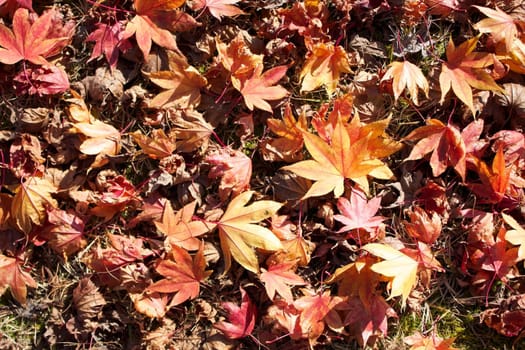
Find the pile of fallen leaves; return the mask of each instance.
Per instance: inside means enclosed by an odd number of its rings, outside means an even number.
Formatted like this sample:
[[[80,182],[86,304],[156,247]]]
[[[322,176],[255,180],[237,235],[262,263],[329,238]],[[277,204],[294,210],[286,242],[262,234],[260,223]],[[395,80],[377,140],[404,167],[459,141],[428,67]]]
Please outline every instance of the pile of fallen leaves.
[[[369,347],[452,350],[464,329],[441,330],[445,315],[455,309],[473,318],[483,332],[498,332],[516,345],[525,334],[525,210],[525,133],[525,9],[521,1],[391,0],[358,1],[218,0],[114,0],[58,1],[0,0],[0,77],[2,81],[0,149],[0,309],[3,320],[33,320],[34,333],[28,345],[6,321],[0,321],[0,343],[3,348],[24,348],[177,349],[284,348]],[[409,316],[420,321],[409,330],[400,327]],[[471,348],[487,348],[482,339]]]

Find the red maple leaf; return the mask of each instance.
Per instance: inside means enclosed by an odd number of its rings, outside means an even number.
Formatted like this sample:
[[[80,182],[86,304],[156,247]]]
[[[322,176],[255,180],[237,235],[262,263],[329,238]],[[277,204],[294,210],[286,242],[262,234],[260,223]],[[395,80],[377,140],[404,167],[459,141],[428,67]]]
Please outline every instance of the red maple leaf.
[[[229,17],[244,14],[246,13],[233,5],[241,0],[193,0],[192,3],[192,9],[197,10],[208,9],[211,15],[216,18],[220,21],[222,16],[226,16]]]
[[[419,140],[412,150],[407,160],[416,160],[422,158],[428,153],[432,152],[430,163],[435,178],[440,175],[446,170],[448,166],[453,166],[462,179],[465,180],[466,170],[466,150],[464,141],[457,127],[451,124],[446,125],[436,119],[431,119],[427,121],[428,125],[417,128],[408,135],[404,140]]]
[[[131,47],[130,41],[123,39],[123,27],[122,22],[117,22],[112,25],[110,25],[103,23],[98,23],[96,29],[90,33],[86,40],[95,42],[92,53],[88,61],[89,62],[102,55],[104,55],[112,70],[116,67],[120,51],[125,51]]]
[[[68,44],[73,33],[73,30],[69,30],[69,23],[61,28],[57,28],[57,19],[61,17],[60,13],[54,9],[49,10],[45,12],[33,21],[28,10],[24,8],[18,8],[14,14],[13,21],[13,31],[0,23],[0,58],[0,62],[6,64],[14,64],[22,60],[25,60],[38,65],[50,65],[46,58],[54,55],[60,52],[60,50]]]
[[[230,339],[237,339],[245,337],[251,334],[254,328],[255,324],[257,307],[252,302],[245,290],[242,287],[240,288],[242,299],[240,307],[233,303],[229,302],[222,303],[222,307],[228,312],[228,318],[229,322],[220,321],[213,326],[221,331]]]

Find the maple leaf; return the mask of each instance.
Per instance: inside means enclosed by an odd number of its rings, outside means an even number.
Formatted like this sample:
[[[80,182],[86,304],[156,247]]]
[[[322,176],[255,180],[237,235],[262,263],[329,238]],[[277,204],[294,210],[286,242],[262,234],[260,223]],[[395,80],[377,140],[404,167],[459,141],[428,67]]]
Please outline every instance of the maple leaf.
[[[68,90],[70,86],[67,73],[62,68],[51,65],[47,65],[36,68],[37,69],[27,68],[18,74],[12,79],[15,83],[15,91],[20,94],[23,93],[28,93],[31,95],[38,94],[39,96],[57,94],[62,93]]]
[[[254,70],[250,78],[244,80],[232,79],[232,83],[237,90],[242,94],[246,106],[252,111],[255,107],[268,112],[273,113],[271,106],[266,100],[278,100],[288,96],[288,91],[280,85],[274,85],[286,74],[287,66],[279,66],[269,69],[261,75],[263,69],[263,65],[257,65]]]
[[[478,36],[464,42],[457,47],[454,44],[452,40],[449,41],[446,52],[447,62],[443,62],[439,80],[441,91],[441,103],[443,103],[448,91],[452,88],[453,92],[461,101],[467,105],[474,115],[476,111],[473,104],[472,88],[483,90],[498,91],[503,92],[503,89],[496,84],[494,80],[484,69],[494,64],[494,58],[492,54],[481,52],[473,52],[478,41]]]
[[[367,174],[382,179],[391,179],[393,175],[389,168],[380,160],[371,156],[368,147],[370,134],[351,143],[350,135],[342,120],[338,119],[333,132],[331,143],[326,142],[318,136],[305,131],[303,135],[305,145],[313,159],[299,162],[282,168],[290,171],[315,182],[303,197],[303,199],[315,196],[320,196],[333,191],[336,198],[344,193],[344,181],[347,177],[357,183],[363,190],[368,191]]]
[[[512,17],[500,9],[496,7],[496,10],[485,7],[473,5],[477,9],[488,17],[480,21],[473,25],[474,29],[475,29],[482,33],[489,33],[496,43],[501,41],[505,42],[507,51],[511,51],[512,47],[511,47],[514,40],[518,35],[518,28],[513,17]]]
[[[108,157],[117,155],[120,151],[122,145],[120,132],[112,126],[99,120],[93,119],[89,122],[74,123],[70,131],[82,134],[84,136],[79,148],[83,154],[96,156],[94,161],[90,166],[94,168],[105,165],[109,161]]]
[[[187,300],[196,298],[199,294],[200,290],[200,283],[213,272],[205,270],[206,266],[206,261],[204,255],[204,243],[201,242],[199,249],[193,259],[186,250],[177,246],[172,246],[171,253],[173,260],[161,260],[156,267],[156,271],[165,277],[165,278],[150,285],[147,289],[148,291],[164,293],[176,293],[173,297],[168,307],[178,305]]]
[[[201,114],[193,110],[185,110],[173,121],[174,127],[172,130],[175,136],[177,150],[181,152],[191,152],[201,148],[203,152],[207,149],[210,137],[214,132],[213,126],[205,120]]]
[[[35,12],[34,11],[32,7],[32,0],[0,0],[0,16],[4,18],[8,15],[10,18],[18,8],[25,8],[31,11],[31,12]]]
[[[455,340],[455,338],[450,338],[444,339],[438,336],[433,332],[430,336],[426,336],[420,333],[421,332],[417,332],[412,335],[403,338],[403,341],[407,344],[411,346],[409,350],[459,350],[451,346]]]
[[[514,245],[519,245],[518,256],[518,261],[525,259],[525,229],[511,216],[505,213],[501,213],[503,220],[514,230],[508,230],[505,235],[505,240]]]
[[[233,303],[229,302],[222,303],[222,307],[227,311],[229,322],[221,321],[212,325],[216,328],[223,332],[229,339],[237,339],[242,338],[251,334],[255,326],[257,307],[252,302],[245,290],[241,287],[240,289],[242,298],[240,307]]]
[[[206,161],[212,165],[213,165],[208,175],[211,178],[221,177],[221,182],[219,186],[219,195],[222,201],[224,201],[231,195],[235,196],[250,188],[250,184],[249,184],[252,172],[252,163],[251,159],[241,152],[227,148],[221,148],[219,151],[207,157]]]
[[[369,201],[367,201],[365,193],[359,189],[353,188],[352,189],[349,200],[344,197],[338,198],[337,207],[342,214],[334,215],[334,219],[340,222],[344,225],[338,232],[345,232],[357,229],[363,229],[370,233],[373,237],[377,236],[378,231],[383,226],[382,222],[386,219],[383,216],[375,216],[381,205],[381,197],[375,197]]]
[[[389,288],[390,287],[390,299],[396,296],[401,296],[402,301],[403,308],[412,289],[415,285],[417,281],[418,262],[405,254],[387,245],[376,243],[370,243],[361,248],[364,250],[385,260],[374,264],[370,268],[375,272],[390,278]]]
[[[169,63],[169,70],[149,73],[144,73],[153,83],[166,90],[154,97],[147,105],[152,108],[166,108],[170,107],[185,108],[195,107],[199,105],[201,97],[200,93],[200,89],[207,85],[207,80],[201,75],[197,69],[189,65],[185,57],[179,53],[168,52]]]
[[[14,64],[22,60],[25,60],[37,65],[50,65],[46,58],[56,54],[64,47],[68,44],[74,31],[62,33],[54,26],[58,23],[54,23],[59,15],[58,11],[54,9],[49,10],[45,12],[33,22],[30,20],[29,11],[24,8],[18,8],[14,14],[13,21],[13,30],[11,30],[1,23],[0,26],[0,62],[6,64]],[[57,32],[65,36],[53,36]]]
[[[84,220],[71,210],[65,211],[54,208],[49,208],[47,215],[48,225],[45,226],[38,234],[46,240],[53,250],[60,254],[71,255],[82,249],[87,245],[87,241],[84,235],[84,228],[85,224]]]
[[[121,278],[122,268],[136,261],[139,261],[153,254],[153,252],[143,247],[143,240],[140,238],[121,236],[123,235],[107,234],[109,246],[103,249],[100,245],[93,249],[85,260],[88,266],[95,271],[97,277],[101,283],[113,287],[117,286],[122,283]]]
[[[159,159],[170,156],[176,149],[176,145],[171,140],[164,132],[162,129],[153,129],[152,132],[152,137],[147,136],[143,135],[140,131],[136,131],[130,134],[134,140],[143,150],[149,157],[155,159]]]
[[[490,167],[482,160],[477,160],[475,163],[475,167],[480,177],[481,184],[473,183],[468,186],[477,194],[484,198],[484,200],[490,203],[498,203],[503,200],[508,189],[511,178],[512,169],[506,165],[505,156],[503,150],[503,145],[499,145],[498,149]]]
[[[300,311],[299,324],[303,335],[307,335],[312,344],[323,332],[325,327],[325,322],[333,308],[344,300],[343,298],[335,296],[331,296],[329,289],[321,294],[306,295],[295,300],[293,304],[296,309]]]
[[[38,226],[43,225],[47,216],[47,208],[56,208],[58,205],[55,199],[50,196],[57,191],[56,187],[51,182],[44,178],[34,177],[29,177],[22,183],[17,188],[11,204],[11,217],[13,218],[18,229],[27,234],[33,229],[34,225]]]
[[[387,317],[397,317],[396,313],[388,304],[381,295],[377,295],[377,287],[380,281],[380,276],[371,269],[375,262],[377,261],[375,257],[369,256],[361,256],[354,262],[339,268],[334,272],[326,282],[331,283],[338,282],[339,286],[338,291],[338,295],[343,296],[349,296],[346,307],[348,311],[343,324],[348,324],[353,334],[358,334],[358,342],[362,345],[369,343],[373,339],[375,335],[386,335],[388,330]]]
[[[120,51],[125,51],[131,48],[131,43],[123,38],[123,31],[124,29],[122,21],[118,21],[111,25],[103,23],[97,23],[96,28],[93,32],[90,33],[86,39],[87,42],[94,41],[95,43],[91,55],[87,62],[89,62],[97,58],[102,55],[104,55],[112,71],[116,68]]]
[[[466,155],[465,144],[457,127],[451,124],[446,125],[436,119],[429,119],[426,126],[419,127],[411,132],[404,140],[420,140],[413,148],[409,156],[406,160],[416,160],[422,158],[428,153],[432,152],[430,160],[433,176],[437,177],[443,173],[448,166],[453,166],[462,179],[465,180],[466,170]]]
[[[153,42],[160,46],[173,51],[178,51],[176,42],[169,30],[159,27],[157,23],[174,21],[177,14],[174,10],[184,4],[185,0],[134,0],[134,6],[137,14],[128,22],[121,38],[125,40],[134,35],[140,50],[143,54],[145,60],[148,56]]]
[[[208,9],[211,15],[216,18],[220,21],[222,16],[231,17],[233,16],[245,14],[244,12],[234,5],[241,0],[193,0],[191,6],[192,10],[199,10]]]
[[[225,265],[225,271],[228,271],[231,265],[231,258],[235,259],[238,263],[246,269],[255,273],[259,273],[259,265],[257,257],[252,247],[256,247],[269,251],[275,251],[283,248],[280,241],[269,229],[255,224],[275,214],[283,204],[268,200],[257,201],[247,206],[245,206],[253,195],[254,191],[246,191],[232,199],[220,221],[216,223],[219,229],[219,235],[221,247],[224,255]]]
[[[165,200],[164,207],[160,219],[153,221],[158,230],[167,236],[168,238],[167,242],[171,245],[176,245],[188,250],[199,250],[200,242],[196,237],[200,236],[214,228],[214,225],[200,220],[195,221],[191,221],[196,207],[196,201],[189,203],[182,208],[175,214],[169,200]]]
[[[286,262],[279,264],[272,265],[266,270],[261,268],[262,272],[259,276],[260,280],[264,283],[266,291],[270,299],[273,300],[277,291],[277,293],[287,302],[292,304],[293,298],[291,291],[290,286],[303,285],[307,283],[291,269],[296,264],[292,262]]]
[[[344,320],[344,324],[349,326],[352,334],[357,334],[357,340],[361,346],[370,345],[372,346],[377,336],[386,336],[388,333],[388,318],[393,317],[397,318],[397,315],[393,308],[386,302],[381,295],[371,294],[364,300],[358,297],[350,297],[345,306],[347,310],[347,314]]]
[[[407,61],[401,62],[392,62],[381,80],[382,81],[393,79],[392,85],[395,99],[396,102],[406,87],[410,94],[411,98],[415,105],[419,105],[418,98],[418,86],[424,93],[428,99],[429,85],[427,80],[419,67]]]
[[[246,80],[253,76],[253,72],[258,65],[263,65],[263,55],[259,55],[253,54],[244,39],[243,35],[239,33],[228,45],[222,43],[218,37],[215,39],[218,53],[218,60],[226,70],[230,72],[232,76],[231,75],[232,82],[236,81],[237,86],[240,86],[242,81]]]
[[[307,124],[306,115],[304,112],[300,114],[298,119],[296,120],[293,115],[291,106],[288,102],[285,107],[282,120],[279,119],[269,118],[267,120],[268,129],[280,137],[263,142],[260,147],[265,160],[292,162],[302,159],[302,150],[304,144],[302,130],[307,130]]]
[[[32,276],[21,267],[22,263],[21,259],[14,257],[10,257],[0,254],[0,295],[4,293],[8,286],[14,299],[25,306],[27,293],[27,287],[36,288],[38,283],[31,277]]]
[[[405,229],[409,235],[416,240],[422,242],[433,245],[441,233],[442,227],[441,217],[436,212],[428,212],[420,207],[415,207],[411,210],[408,210],[407,213],[411,222],[403,221]]]
[[[312,44],[307,42],[308,53],[306,57],[306,61],[299,78],[301,81],[301,92],[314,90],[322,85],[324,85],[329,95],[334,93],[342,73],[351,73],[349,58],[345,50],[340,46],[335,46],[331,43],[322,43]]]

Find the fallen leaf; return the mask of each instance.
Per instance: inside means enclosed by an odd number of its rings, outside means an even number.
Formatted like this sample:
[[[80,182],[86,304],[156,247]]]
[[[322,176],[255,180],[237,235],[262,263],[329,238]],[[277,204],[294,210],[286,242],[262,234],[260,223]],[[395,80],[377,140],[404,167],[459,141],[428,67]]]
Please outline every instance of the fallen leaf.
[[[87,36],[86,41],[91,42],[95,42],[90,58],[87,62],[92,61],[102,55],[105,57],[112,71],[115,69],[117,65],[120,51],[125,51],[131,47],[131,43],[123,37],[124,26],[122,21],[116,21],[112,26],[105,23],[97,23],[96,29]]]
[[[253,247],[259,248],[269,251],[275,251],[283,248],[281,242],[269,229],[255,224],[274,215],[283,204],[268,200],[257,201],[247,206],[245,206],[253,195],[254,191],[247,191],[240,194],[231,200],[222,218],[216,223],[219,230],[219,234],[220,242],[225,262],[225,272],[228,271],[231,265],[231,257],[246,269],[255,273],[259,273],[259,263]]]
[[[13,31],[0,23],[0,47],[0,62],[6,64],[14,64],[22,60],[25,60],[37,65],[51,65],[46,59],[47,58],[58,53],[70,42],[74,30],[68,30],[63,33],[61,33],[55,22],[60,15],[57,10],[53,8],[45,12],[33,22],[30,20],[29,11],[25,8],[18,8],[14,14],[13,19]],[[63,34],[63,36],[54,36],[54,33]]]
[[[411,99],[415,105],[419,105],[418,96],[418,88],[422,90],[428,99],[429,85],[427,80],[419,67],[407,61],[400,62],[393,62],[390,64],[381,81],[393,79],[392,83],[395,101],[400,97],[403,91],[407,88],[410,94]]]
[[[161,28],[157,23],[166,23],[172,25],[171,21],[175,21],[177,14],[174,10],[183,5],[186,0],[164,0],[160,1],[152,0],[134,0],[135,11],[136,15],[128,22],[121,38],[125,40],[134,35],[138,46],[143,54],[145,60],[148,56],[153,42],[160,46],[173,51],[178,51],[175,39],[169,30]]]
[[[494,80],[484,69],[494,64],[494,59],[493,55],[485,52],[474,52],[479,37],[475,37],[464,42],[456,47],[452,40],[449,41],[446,52],[447,62],[443,62],[439,80],[441,91],[441,103],[444,102],[448,91],[452,88],[453,92],[462,102],[466,104],[475,116],[476,112],[473,104],[472,87],[481,90],[498,91],[503,92],[502,88],[498,86]]]
[[[292,270],[295,263],[286,262],[280,264],[272,265],[266,270],[261,268],[262,273],[258,276],[264,285],[267,293],[271,301],[275,298],[277,292],[286,302],[291,303],[293,302],[293,297],[291,291],[291,286],[305,285],[307,283]]]
[[[212,230],[215,225],[198,220],[193,221],[193,216],[197,202],[195,201],[189,203],[175,213],[169,200],[165,200],[165,202],[162,214],[159,220],[154,220],[154,224],[158,230],[167,236],[167,242],[172,246],[177,246],[189,250],[195,250],[199,249],[201,242],[197,237]]]
[[[106,302],[103,295],[99,291],[97,286],[93,283],[89,277],[85,277],[79,281],[73,292],[73,302],[77,315],[76,317],[81,321],[85,321],[96,317],[101,311]]]
[[[308,52],[306,57],[306,61],[300,74],[301,86],[300,92],[312,91],[323,85],[326,89],[328,94],[332,95],[335,91],[342,73],[351,73],[349,57],[343,47],[329,43],[321,43],[315,44],[307,43]]]
[[[453,166],[462,179],[465,180],[466,172],[466,153],[465,144],[457,127],[451,124],[446,125],[436,119],[429,119],[426,126],[419,127],[411,132],[404,140],[419,140],[406,160],[416,160],[422,158],[428,153],[432,152],[430,160],[433,176],[437,177],[443,173],[449,166]]]
[[[38,235],[47,241],[47,242],[54,251],[60,254],[71,255],[81,250],[87,245],[87,241],[84,232],[85,223],[83,219],[77,215],[74,211],[70,210],[66,211],[55,208],[49,208],[47,214],[48,224],[42,228],[38,233]]]
[[[70,86],[67,73],[61,68],[51,65],[48,65],[40,67],[34,69],[28,68],[16,75],[13,79],[15,83],[15,90],[20,94],[27,93],[31,95],[37,95],[41,96],[46,95],[50,95],[62,93],[68,90]]]
[[[199,249],[193,259],[186,250],[177,246],[173,246],[171,252],[172,259],[161,260],[156,267],[156,271],[165,277],[165,278],[154,283],[147,288],[148,292],[170,293],[176,293],[172,298],[168,306],[169,307],[175,306],[180,304],[187,300],[196,298],[200,292],[200,283],[210,275],[213,271],[205,270],[206,262],[203,251],[204,245],[201,241]]]
[[[371,234],[371,240],[376,237],[380,228],[384,226],[383,222],[385,218],[381,216],[375,216],[381,205],[381,197],[375,197],[369,201],[368,201],[364,192],[356,188],[352,188],[349,201],[346,197],[338,197],[337,207],[341,213],[334,215],[334,219],[340,222],[344,225],[338,232],[346,232],[359,229],[363,229]],[[349,234],[355,239],[354,234]],[[357,242],[361,243],[360,238]]]
[[[226,201],[230,195],[235,196],[250,188],[250,182],[252,171],[252,160],[243,153],[239,151],[228,148],[221,148],[216,152],[208,156],[205,160],[212,165],[212,167],[208,175],[209,178],[216,178],[220,177],[221,181],[219,187],[219,195],[222,201]]]
[[[27,287],[36,288],[38,283],[31,277],[32,276],[21,267],[23,263],[20,259],[6,256],[0,253],[0,295],[4,293],[8,286],[14,299],[24,306],[26,303]]]
[[[508,230],[505,235],[505,240],[514,245],[519,245],[518,256],[518,260],[525,260],[525,229],[511,216],[502,212],[501,215],[506,224],[507,224],[514,230]]]
[[[288,96],[288,91],[280,85],[274,85],[286,74],[287,66],[280,66],[272,68],[262,73],[263,65],[257,65],[250,77],[244,80],[236,79],[232,79],[232,84],[242,95],[246,106],[251,110],[258,108],[268,112],[273,113],[271,106],[266,100],[278,100]]]
[[[396,296],[401,296],[402,306],[404,307],[407,299],[411,291],[417,282],[418,262],[401,252],[389,246],[378,243],[370,243],[362,247],[362,249],[380,258],[384,259],[384,261],[373,264],[371,268],[374,272],[388,277],[390,280],[389,286],[390,290],[390,299]]]
[[[151,133],[151,137],[144,135],[138,130],[130,134],[134,140],[150,158],[155,159],[159,159],[170,156],[175,150],[176,146],[174,142],[166,135],[162,129],[154,129]]]
[[[231,339],[237,339],[245,337],[251,334],[255,326],[257,306],[252,302],[245,290],[241,286],[240,290],[242,299],[240,307],[233,303],[229,302],[222,303],[222,307],[227,311],[229,322],[221,321],[212,325],[218,329]]]
[[[511,45],[516,37],[518,36],[518,28],[513,17],[512,17],[497,7],[496,10],[490,8],[474,5],[473,7],[477,8],[481,12],[488,17],[474,24],[472,27],[482,33],[489,33],[496,43],[503,41],[505,44],[508,51],[511,51]]]
[[[419,332],[415,332],[413,335],[409,336],[403,338],[403,341],[407,344],[411,346],[409,350],[457,350],[457,348],[452,347],[453,342],[455,341],[455,337],[451,338],[444,339],[440,337],[433,333],[429,336],[425,336]]]
[[[340,118],[333,131],[331,143],[326,142],[318,136],[305,131],[303,134],[305,145],[313,159],[299,162],[282,168],[284,170],[288,170],[300,176],[315,181],[302,199],[327,194],[333,190],[335,197],[340,197],[344,191],[344,179],[350,179],[357,183],[363,190],[368,191],[368,181],[366,177],[370,175],[377,178],[390,179],[393,175],[389,168],[380,160],[371,156],[368,148],[369,140],[373,135],[369,134],[353,143],[351,143],[349,132]]]
[[[197,69],[189,65],[184,55],[173,52],[168,52],[168,58],[169,70],[149,73],[144,73],[153,83],[165,90],[153,98],[147,105],[151,108],[166,108],[170,107],[183,108],[198,107],[201,98],[200,89],[206,86],[207,80],[201,75]]]
[[[83,154],[96,156],[94,161],[91,165],[91,167],[96,168],[105,165],[109,161],[108,157],[117,155],[120,151],[122,145],[120,132],[112,126],[99,120],[93,119],[88,123],[82,122],[73,124],[71,131],[81,134],[84,136],[79,148]]]
[[[18,229],[27,234],[31,232],[35,225],[40,226],[44,224],[47,216],[47,208],[54,208],[59,207],[55,199],[51,195],[56,192],[55,186],[46,179],[37,177],[29,177],[17,187],[15,195],[12,200],[11,207],[11,215]]]
[[[201,10],[208,9],[211,15],[216,18],[220,21],[222,16],[231,17],[233,16],[245,14],[244,12],[234,5],[241,0],[193,0],[191,6],[193,10],[197,11]]]
[[[403,221],[403,225],[409,236],[415,239],[415,240],[429,244],[434,244],[439,236],[440,236],[442,228],[442,224],[440,216],[434,212],[428,212],[417,206],[407,212],[411,222]]]

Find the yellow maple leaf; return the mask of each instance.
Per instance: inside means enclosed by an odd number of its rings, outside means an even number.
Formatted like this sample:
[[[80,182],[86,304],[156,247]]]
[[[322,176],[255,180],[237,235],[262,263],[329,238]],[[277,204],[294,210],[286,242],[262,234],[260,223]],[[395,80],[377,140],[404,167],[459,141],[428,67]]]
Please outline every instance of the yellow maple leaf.
[[[252,248],[260,248],[269,251],[276,251],[283,248],[280,240],[267,228],[255,224],[272,216],[278,211],[282,204],[274,201],[268,200],[257,201],[245,207],[255,191],[247,191],[240,194],[233,199],[228,206],[223,216],[217,224],[221,247],[224,254],[225,264],[225,271],[228,271],[231,265],[231,257],[246,269],[255,273],[259,273],[259,265],[256,253]]]
[[[387,245],[376,243],[370,243],[362,247],[362,249],[385,260],[374,264],[371,268],[373,271],[387,277],[390,279],[389,285],[390,289],[390,299],[397,296],[401,296],[402,300],[402,306],[404,306],[409,295],[412,289],[417,283],[417,278],[418,262],[401,252]]]

